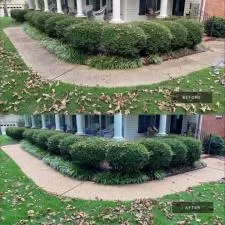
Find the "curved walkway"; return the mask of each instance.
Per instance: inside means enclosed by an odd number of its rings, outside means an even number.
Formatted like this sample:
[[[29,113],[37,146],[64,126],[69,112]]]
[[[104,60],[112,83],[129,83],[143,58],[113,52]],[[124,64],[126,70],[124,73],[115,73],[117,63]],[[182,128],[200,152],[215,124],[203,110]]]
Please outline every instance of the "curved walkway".
[[[217,64],[217,62],[224,58],[224,41],[209,41],[205,44],[209,49],[208,51],[163,62],[161,65],[155,65],[145,66],[141,68],[129,70],[99,70],[91,68],[87,66],[70,64],[61,61],[55,56],[51,54],[42,46],[40,42],[31,38],[23,31],[21,27],[9,27],[4,30],[14,45],[26,64],[40,75],[47,79],[60,80],[66,83],[71,83],[79,85],[117,87],[143,85],[157,83],[163,81],[168,80],[170,76],[175,77],[185,76],[192,72]]]
[[[89,199],[96,200],[94,199],[113,200],[133,200],[139,198],[157,198],[169,194],[184,191],[189,187],[198,185],[204,182],[217,181],[224,177],[225,162],[217,158],[206,158],[202,160],[207,163],[207,167],[202,169],[193,171],[178,175],[168,177],[160,181],[152,181],[144,184],[128,185],[116,185],[112,186],[108,185],[102,185],[91,182],[83,182],[65,176],[56,171],[48,166],[42,161],[38,159],[21,149],[19,144],[15,144],[1,147],[16,163],[28,177],[32,179],[36,184],[48,192],[62,196],[84,199]]]

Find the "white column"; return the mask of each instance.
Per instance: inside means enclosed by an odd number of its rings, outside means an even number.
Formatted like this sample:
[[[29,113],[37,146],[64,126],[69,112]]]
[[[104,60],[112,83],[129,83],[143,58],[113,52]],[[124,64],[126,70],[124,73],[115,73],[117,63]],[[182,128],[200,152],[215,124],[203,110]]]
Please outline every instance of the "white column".
[[[84,116],[80,114],[76,114],[76,118],[77,132],[76,134],[79,135],[84,135],[85,134],[84,131]]]
[[[63,15],[62,7],[61,0],[57,0],[57,13],[62,13]]]
[[[66,131],[67,130],[68,131],[72,131],[72,116],[70,115],[65,115]]]
[[[38,0],[35,0],[35,10],[40,10],[39,4]]]
[[[26,128],[30,127],[29,124],[28,116],[26,115],[24,115],[25,126]]]
[[[120,15],[121,13],[120,0],[113,0],[113,16],[111,22],[114,23],[119,23],[123,22],[121,19],[121,15]]]
[[[83,13],[83,9],[82,0],[76,0],[77,4],[77,12],[76,17],[84,17],[85,15]]]
[[[33,2],[32,0],[28,0],[28,8],[30,9],[34,9]]]
[[[49,10],[48,0],[44,0],[44,11],[46,12],[50,11]]]
[[[40,129],[47,129],[46,124],[46,119],[44,114],[42,114],[41,117],[42,128]]]
[[[167,115],[160,115],[160,118],[159,131],[158,135],[161,136],[165,136],[166,135],[166,131],[167,119]]]
[[[161,0],[160,15],[159,14],[158,18],[164,18],[168,16],[168,0]]]
[[[60,126],[60,118],[59,114],[55,114],[55,130],[57,131],[61,131]]]
[[[34,115],[31,115],[31,128],[36,128],[35,119]]]
[[[121,113],[117,114],[115,114],[114,117],[114,135],[113,139],[117,140],[121,140],[125,139],[123,137],[123,117]]]

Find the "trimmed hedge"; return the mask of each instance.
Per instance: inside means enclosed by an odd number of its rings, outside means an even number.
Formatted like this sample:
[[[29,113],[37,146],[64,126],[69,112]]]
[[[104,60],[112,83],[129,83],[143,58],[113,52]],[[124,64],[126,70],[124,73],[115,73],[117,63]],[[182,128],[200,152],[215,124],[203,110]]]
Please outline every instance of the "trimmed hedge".
[[[146,44],[146,36],[143,30],[140,28],[131,24],[122,24],[124,25],[118,24],[120,25],[110,25],[104,26],[102,34],[101,43],[103,47],[108,53],[113,54],[117,54],[127,56],[135,56],[141,52],[144,48]]]
[[[47,20],[53,16],[53,14],[49,12],[38,12],[40,13],[35,13],[33,17],[32,16],[33,22],[36,28],[43,32],[45,32],[45,29]]]
[[[81,23],[75,24],[72,25],[67,28],[65,34],[65,39],[67,43],[76,49],[80,50],[82,52],[92,52],[97,51],[100,46],[101,37],[102,29],[102,24],[96,21],[88,21],[88,20]]]
[[[48,139],[52,136],[56,134],[56,132],[52,131],[43,131],[39,133],[38,133],[36,137],[36,140],[35,141],[38,146],[43,149],[46,150],[48,149],[47,142],[48,144]]]
[[[187,40],[185,46],[192,49],[196,47],[195,46],[201,42],[202,40],[204,30],[202,24],[195,21],[185,19],[182,19],[175,21],[181,24],[186,28],[188,33]]]
[[[192,166],[195,161],[199,160],[202,146],[200,141],[190,137],[172,136],[144,139],[131,142],[118,142],[97,137],[85,137],[49,130],[17,128],[8,128],[7,133],[10,137],[21,140],[23,137],[32,143],[40,147],[44,151],[54,154],[60,155],[73,163],[75,167],[79,168],[79,166],[86,168],[91,172],[93,168],[97,171],[101,170],[103,165],[109,165],[105,168],[110,172],[114,172],[121,174],[137,174],[143,171],[149,173],[168,170],[174,167],[185,166]],[[218,152],[219,150],[224,149],[224,141],[218,137],[214,137],[211,140],[211,148]],[[104,176],[98,178],[104,180]],[[209,146],[206,142],[205,146]]]
[[[50,12],[41,12],[33,11],[29,11],[25,16],[25,20],[29,23],[31,24],[38,29],[43,32],[45,32],[45,29],[46,21],[53,16],[54,16],[56,15]]]
[[[60,141],[64,138],[68,136],[67,135],[66,133],[60,133],[58,134],[54,134],[54,135],[49,137],[47,141],[47,150],[52,153],[55,154],[59,155],[60,154],[60,150],[59,145]]]
[[[33,133],[34,135],[35,129],[25,129],[25,131],[23,133],[23,137],[28,141],[32,143],[36,143],[34,141]]]
[[[213,17],[209,18],[205,23],[204,26],[206,34],[210,36],[216,37],[220,37],[225,38],[225,19],[220,17]]]
[[[6,134],[10,137],[16,140],[22,140],[23,138],[23,133],[25,130],[25,128],[19,127],[9,127],[7,128],[6,129]]]
[[[171,45],[172,35],[170,31],[167,27],[160,23],[152,22],[135,22],[134,24],[142,29],[143,29],[144,32],[146,36],[146,44],[145,51],[149,54],[154,54],[167,52],[171,49]]]
[[[201,141],[194,138],[188,137],[178,137],[187,148],[187,156],[186,161],[187,165],[193,165],[194,162],[200,160],[200,158],[202,150],[202,145]]]
[[[150,153],[142,144],[131,142],[112,142],[107,145],[108,150],[107,153],[106,159],[109,163],[109,164],[113,169],[113,170],[125,172],[130,173],[136,172],[140,170],[148,163],[148,158],[149,160]]]
[[[146,166],[147,169],[150,169],[155,171],[160,169],[167,168],[169,167],[172,159],[173,153],[170,146],[167,144],[159,140],[149,139],[142,139],[140,143],[144,145],[150,153],[151,153],[149,158],[148,163]]]
[[[61,41],[65,41],[65,37],[66,29],[73,24],[78,23],[76,22],[80,22],[84,21],[80,19],[81,20],[76,19],[72,17],[68,17],[64,19],[59,21],[56,21],[56,34],[57,38],[61,40]]]
[[[67,17],[59,14],[55,14],[57,15],[52,16],[49,18],[47,20],[45,24],[45,32],[49,37],[53,37],[53,38],[57,37],[57,30],[56,28],[57,22],[64,20]]]
[[[170,146],[173,153],[172,159],[171,162],[172,167],[178,167],[186,164],[187,150],[186,144],[185,146],[182,142],[182,141],[174,139],[168,139],[164,138],[166,139],[162,139],[162,141]]]
[[[24,17],[25,19],[25,21],[34,26],[35,25],[34,22],[33,15],[34,17],[35,13],[38,13],[34,11],[30,11],[26,13]]]
[[[66,15],[54,14],[50,12],[46,12],[30,11],[22,15],[17,17],[17,11],[15,11],[15,19],[18,21],[22,21],[25,19],[30,24],[41,31],[46,33],[50,37],[56,38],[63,42],[71,48],[76,50],[78,57],[80,53],[87,55],[91,53],[92,56],[88,62],[92,68],[95,62],[99,65],[95,68],[106,69],[117,69],[136,68],[141,66],[140,59],[143,56],[161,54],[182,48],[194,48],[199,42],[200,44],[203,34],[203,30],[201,24],[191,20],[183,19],[179,19],[175,21],[164,20],[144,21],[135,22],[124,24],[111,24],[88,19],[76,18]],[[125,58],[121,64],[120,62],[117,67],[116,62],[120,57]],[[80,60],[75,60],[74,62],[79,64]],[[112,62],[113,66],[108,65]],[[82,60],[81,65],[85,62]],[[134,61],[130,60],[134,57]],[[63,58],[67,58],[65,55]]]
[[[10,11],[11,17],[17,21],[18,22],[23,23],[25,20],[25,14],[29,11],[26,9],[14,9]]]
[[[176,50],[185,47],[185,43],[187,42],[188,32],[186,28],[181,24],[176,22],[168,21],[163,21],[162,24],[169,28],[170,31],[172,35],[171,46],[171,50]]]
[[[74,143],[70,148],[70,153],[73,161],[87,168],[99,168],[101,162],[105,160],[106,150],[106,144],[105,139],[93,137],[82,141]]]
[[[221,155],[221,154],[223,151],[225,147],[225,142],[223,138],[219,136],[213,135],[205,137],[203,141],[203,148],[205,153],[208,154],[217,155]]]
[[[72,135],[67,135],[65,138],[61,139],[58,146],[60,151],[60,153],[63,157],[64,155],[68,156],[68,155],[70,156],[71,145],[73,145],[73,144],[83,140],[85,139],[85,137]]]

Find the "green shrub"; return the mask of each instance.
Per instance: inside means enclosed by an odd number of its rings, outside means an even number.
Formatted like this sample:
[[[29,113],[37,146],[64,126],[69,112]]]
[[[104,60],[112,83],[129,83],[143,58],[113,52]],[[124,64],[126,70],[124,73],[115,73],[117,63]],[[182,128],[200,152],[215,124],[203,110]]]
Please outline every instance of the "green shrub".
[[[36,144],[34,145],[38,145],[38,138],[39,134],[43,131],[39,129],[34,129],[32,133],[31,139],[31,143]]]
[[[34,21],[33,17],[35,17],[36,12],[34,11],[29,11],[25,14],[24,19],[25,17],[25,22],[26,20],[29,24],[34,26]]]
[[[137,172],[141,169],[147,164],[150,153],[148,151],[144,146],[138,143],[130,142],[111,142],[113,143],[108,143],[107,148],[108,149],[107,154],[107,160],[112,168],[113,168],[113,170],[119,171],[125,173],[132,173]]]
[[[57,32],[56,27],[57,22],[64,20],[67,17],[59,14],[57,14],[53,16],[49,18],[48,18],[45,24],[45,32],[49,37],[53,37],[55,38],[57,36],[56,33]]]
[[[135,22],[134,24],[139,27],[143,29],[146,36],[146,52],[149,54],[154,54],[167,52],[170,50],[171,46],[172,35],[170,31],[167,27],[160,23],[150,22]]]
[[[164,143],[160,140],[150,139],[143,139],[142,141],[141,139],[141,144],[143,144],[151,154],[149,158],[148,163],[146,166],[146,168],[154,171],[165,168],[169,167],[172,159],[173,153],[170,146],[168,144]]]
[[[87,64],[88,66],[103,70],[105,69],[109,70],[110,69],[130,69],[142,67],[142,60],[139,58],[126,58],[118,56],[110,56],[99,55],[95,56],[92,56],[88,57]]]
[[[17,21],[18,22],[23,23],[25,20],[25,16],[24,18],[25,14],[29,11],[26,9],[15,9],[10,11],[11,17]]]
[[[223,138],[219,136],[209,135],[210,136],[206,136],[203,141],[203,148],[205,153],[208,154],[217,155],[221,155],[221,154],[223,151],[225,147],[225,142]]]
[[[188,34],[187,29],[181,24],[176,22],[168,21],[163,21],[162,24],[168,27],[172,35],[171,46],[171,50],[176,50],[185,47],[185,43],[187,42],[187,38]]]
[[[25,128],[19,127],[8,127],[7,129],[6,127],[6,132],[7,136],[8,136],[16,140],[22,140],[23,138],[23,133],[25,130]]]
[[[202,145],[201,141],[194,138],[188,137],[179,137],[179,141],[180,140],[186,145],[187,149],[187,156],[186,158],[187,164],[191,166],[196,161],[200,160],[200,158],[202,150]]]
[[[57,133],[58,132],[52,131],[41,131],[37,136],[36,141],[37,145],[41,148],[45,150],[47,150],[48,147],[47,144],[49,138]]]
[[[178,167],[184,165],[185,165],[186,161],[187,151],[187,147],[179,140],[173,139],[173,138],[168,139],[164,138],[166,139],[162,139],[162,141],[170,146],[172,150],[173,154],[171,162],[171,166],[174,167]]]
[[[105,159],[106,149],[106,144],[104,139],[92,137],[85,140],[74,143],[71,147],[70,153],[73,161],[78,164],[87,168],[97,168],[99,167],[101,162]]]
[[[138,54],[142,51],[145,46],[146,42],[146,36],[143,30],[140,28],[131,24],[125,24],[121,25],[116,24],[118,25],[108,25],[103,27],[102,37],[101,39],[101,43],[103,47],[108,53],[113,54],[117,54],[127,56],[134,56]]]
[[[49,12],[35,12],[33,16],[32,17],[32,24],[38,29],[43,32],[45,32],[45,28],[46,22],[50,17],[54,16],[54,14]]]
[[[59,155],[60,154],[60,150],[59,145],[60,141],[64,138],[67,137],[68,134],[64,133],[58,133],[56,134],[55,134],[49,137],[47,141],[47,150],[51,153]]]
[[[202,24],[198,23],[198,22],[186,19],[181,19],[179,20],[175,21],[183,25],[187,30],[188,34],[186,44],[185,46],[192,49],[198,44],[201,42],[203,35],[203,28]]]
[[[95,21],[85,21],[85,22],[72,25],[67,28],[65,34],[65,39],[67,43],[76,49],[80,50],[82,52],[90,52],[97,51],[100,45],[100,39],[102,31],[102,24],[99,23]]]
[[[63,156],[70,155],[70,149],[71,145],[76,143],[85,139],[85,137],[72,135],[67,135],[66,137],[60,140],[59,144],[60,154]]]
[[[61,40],[65,40],[65,37],[66,29],[73,24],[80,22],[82,21],[77,19],[71,17],[71,18],[69,17],[67,18],[66,18],[62,20],[56,22],[56,26],[55,31],[56,29],[56,34],[57,38],[59,38]]]
[[[33,135],[35,131],[35,129],[25,129],[25,131],[23,133],[23,137],[28,141],[32,143],[34,143]]]
[[[220,37],[225,38],[225,19],[220,17],[212,17],[210,18],[206,21],[204,25],[205,27],[205,31],[207,35],[215,37]]]

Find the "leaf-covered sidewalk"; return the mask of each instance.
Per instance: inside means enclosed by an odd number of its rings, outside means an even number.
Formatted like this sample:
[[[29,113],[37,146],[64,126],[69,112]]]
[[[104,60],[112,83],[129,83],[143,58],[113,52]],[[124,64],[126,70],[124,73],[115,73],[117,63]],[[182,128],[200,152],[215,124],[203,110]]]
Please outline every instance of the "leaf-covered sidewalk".
[[[7,35],[14,45],[28,67],[37,72],[37,73],[45,78],[52,80],[59,80],[63,82],[72,84],[94,86],[117,87],[143,85],[156,83],[167,80],[172,76],[173,78],[184,76],[188,74],[211,66],[215,64],[224,57],[224,53],[220,50],[224,47],[224,41],[212,41],[204,44],[210,49],[205,52],[166,61],[159,65],[146,66],[142,68],[130,70],[119,70],[111,71],[107,70],[103,71],[90,68],[86,66],[68,64],[58,59],[44,48],[39,41],[33,39],[26,34],[21,27],[11,27],[4,30]]]
[[[133,200],[139,198],[156,198],[186,190],[192,186],[195,186],[205,182],[214,181],[218,181],[224,177],[224,161],[216,158],[206,158],[201,161],[207,163],[207,167],[202,169],[184,173],[166,178],[160,181],[152,181],[147,183],[134,185],[102,185],[91,182],[83,182],[64,176],[51,168],[38,159],[21,149],[20,145],[17,144],[13,145],[2,146],[3,151],[7,153],[23,171],[30,178],[40,187],[49,192],[61,196],[92,200],[98,199],[109,200],[119,200],[123,201],[128,200]]]
[[[65,113],[74,114],[78,113],[111,114],[121,112],[125,114],[141,114],[145,113],[152,114],[175,113],[180,114],[202,113],[207,114],[211,113],[224,114],[225,110],[224,87],[225,73],[222,69],[216,76],[211,69],[204,69],[179,78],[171,78],[170,80],[155,84],[141,86],[112,88],[100,87],[92,87],[76,85],[54,80],[54,81],[47,80],[28,69],[12,44],[3,31],[3,28],[11,26],[13,22],[8,18],[1,18],[0,29],[0,94],[1,98],[0,103],[0,113],[8,113],[29,114],[38,113],[36,114],[46,113]],[[172,101],[172,93],[182,91],[212,91],[213,95],[213,103],[182,104]],[[39,62],[39,68],[42,68],[47,62],[43,56]],[[28,54],[28,58],[36,57],[37,52],[33,49],[33,55]],[[48,65],[54,70],[56,65],[48,61]],[[57,60],[58,66],[64,63]],[[28,50],[32,48],[27,45]],[[110,71],[114,73],[119,71]],[[219,49],[218,45],[215,49]],[[45,51],[42,47],[39,48]]]

